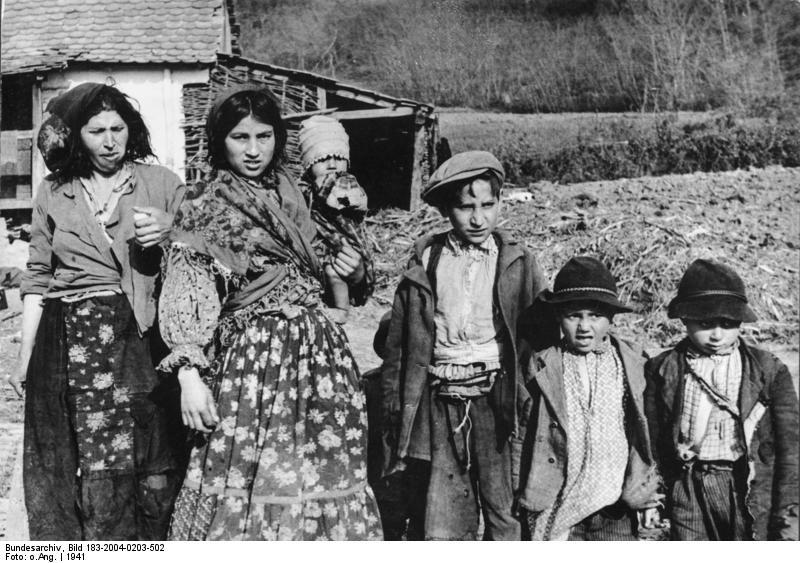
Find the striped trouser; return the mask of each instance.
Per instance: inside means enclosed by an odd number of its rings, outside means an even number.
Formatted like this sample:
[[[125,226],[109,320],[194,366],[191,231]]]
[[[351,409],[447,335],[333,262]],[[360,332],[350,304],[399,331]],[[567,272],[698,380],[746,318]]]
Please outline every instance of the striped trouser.
[[[638,521],[635,511],[623,509],[619,503],[594,513],[571,527],[558,537],[550,537],[549,540],[564,541],[636,541],[638,533]],[[536,519],[535,514],[524,511],[523,518],[524,527],[523,532],[523,539],[530,540],[535,529]]]
[[[670,505],[671,540],[719,540],[724,541],[748,539],[744,500],[746,489],[746,461],[743,456],[736,462],[697,461],[686,464],[680,477],[675,483],[671,493]]]

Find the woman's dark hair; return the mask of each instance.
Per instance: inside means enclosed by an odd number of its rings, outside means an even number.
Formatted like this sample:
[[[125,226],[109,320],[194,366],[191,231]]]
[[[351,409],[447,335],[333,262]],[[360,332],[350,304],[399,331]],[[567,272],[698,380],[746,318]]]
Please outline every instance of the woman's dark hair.
[[[243,90],[232,95],[220,104],[209,116],[206,126],[206,132],[208,140],[208,161],[214,168],[226,169],[230,166],[226,159],[225,140],[230,131],[243,119],[251,115],[259,121],[273,127],[275,136],[275,145],[273,158],[266,170],[272,170],[282,163],[285,157],[284,153],[287,139],[287,129],[281,115],[280,105],[276,98],[267,90]]]
[[[141,160],[154,156],[150,142],[150,135],[140,113],[132,104],[129,97],[112,86],[105,85],[89,104],[81,110],[77,121],[71,132],[71,153],[68,163],[57,175],[66,180],[78,177],[89,177],[93,171],[93,166],[81,139],[81,130],[91,118],[103,111],[116,111],[128,127],[128,141],[123,161]]]

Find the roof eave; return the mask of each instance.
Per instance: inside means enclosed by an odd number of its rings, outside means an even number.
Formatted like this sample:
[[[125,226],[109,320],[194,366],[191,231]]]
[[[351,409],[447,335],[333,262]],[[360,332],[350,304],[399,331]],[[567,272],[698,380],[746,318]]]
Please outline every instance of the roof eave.
[[[217,59],[222,62],[246,65],[275,74],[281,74],[293,78],[310,82],[327,89],[336,90],[342,90],[365,95],[392,105],[403,105],[426,109],[431,112],[434,110],[434,105],[406,98],[400,98],[363,88],[312,72],[290,68],[223,53],[218,53]]]

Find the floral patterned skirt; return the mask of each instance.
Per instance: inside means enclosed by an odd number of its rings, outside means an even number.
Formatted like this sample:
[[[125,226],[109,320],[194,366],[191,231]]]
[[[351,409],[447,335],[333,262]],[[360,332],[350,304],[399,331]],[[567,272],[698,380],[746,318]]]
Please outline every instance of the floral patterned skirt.
[[[173,502],[179,488],[179,448],[183,431],[169,415],[177,406],[163,400],[166,382],[158,379],[151,358],[149,336],[140,337],[130,305],[124,295],[89,298],[72,304],[48,298],[45,303],[27,375],[23,468],[23,477],[31,540],[163,540],[166,536]]]
[[[358,372],[345,333],[318,310],[301,308],[298,315],[288,319],[279,314],[258,316],[220,352],[213,366],[218,413],[222,422],[193,449],[189,469],[172,518],[170,540],[353,540],[382,539],[376,502],[367,482],[366,448],[367,442],[365,403],[359,384]]]

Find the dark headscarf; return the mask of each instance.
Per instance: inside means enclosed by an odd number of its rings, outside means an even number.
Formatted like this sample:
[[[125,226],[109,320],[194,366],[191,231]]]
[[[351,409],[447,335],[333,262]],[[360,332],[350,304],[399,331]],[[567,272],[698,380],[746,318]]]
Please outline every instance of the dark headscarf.
[[[69,144],[73,138],[73,132],[82,125],[79,121],[83,110],[93,103],[105,86],[102,84],[89,82],[81,84],[54,98],[48,103],[46,110],[50,115],[41,126],[37,140],[37,145],[47,166],[51,171],[58,172],[66,166],[72,156],[72,148]]]

